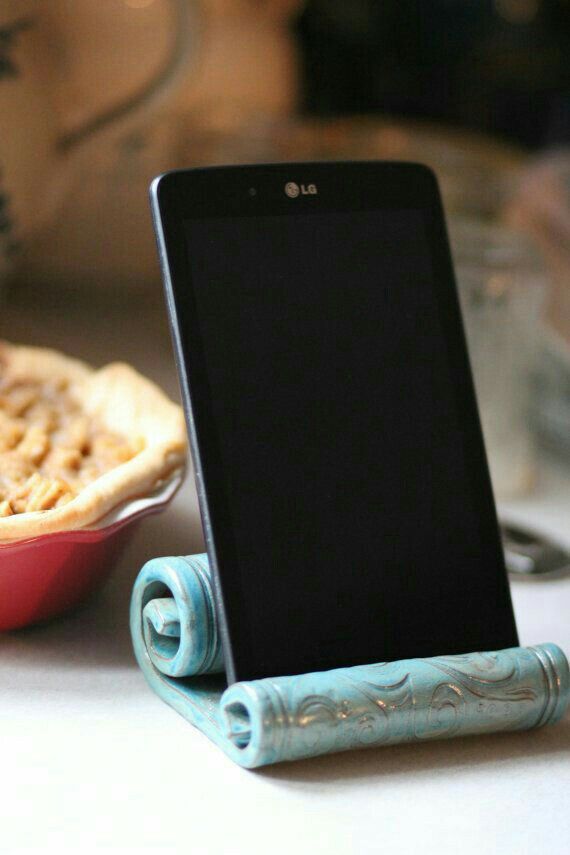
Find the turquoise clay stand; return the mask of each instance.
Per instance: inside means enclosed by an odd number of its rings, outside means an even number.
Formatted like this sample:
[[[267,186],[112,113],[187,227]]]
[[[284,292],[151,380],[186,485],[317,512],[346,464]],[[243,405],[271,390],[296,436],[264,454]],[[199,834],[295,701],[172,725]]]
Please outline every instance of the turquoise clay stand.
[[[214,741],[235,763],[248,768],[352,749],[500,731],[524,730],[558,722],[570,703],[570,675],[565,654],[554,644],[456,656],[415,659],[237,683],[226,689],[221,644],[216,618],[207,555],[185,557],[157,558],[144,565],[134,585],[131,607],[131,629],[136,657],[152,690]]]

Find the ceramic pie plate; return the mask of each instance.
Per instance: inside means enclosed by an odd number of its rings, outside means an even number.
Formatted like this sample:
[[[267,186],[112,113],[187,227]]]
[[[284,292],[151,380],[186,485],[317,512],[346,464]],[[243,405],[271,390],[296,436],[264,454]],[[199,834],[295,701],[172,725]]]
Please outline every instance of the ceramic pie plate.
[[[183,469],[177,470],[150,495],[133,498],[122,503],[93,525],[75,530],[60,531],[12,542],[0,543],[0,631],[12,630],[51,619],[72,609],[101,586],[107,579],[126,545],[143,517],[163,511],[174,496],[183,481]]]

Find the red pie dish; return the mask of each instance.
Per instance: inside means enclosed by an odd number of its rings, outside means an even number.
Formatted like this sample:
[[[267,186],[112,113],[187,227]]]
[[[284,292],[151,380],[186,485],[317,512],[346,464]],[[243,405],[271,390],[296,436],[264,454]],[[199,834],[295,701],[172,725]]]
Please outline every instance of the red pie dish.
[[[54,618],[72,609],[104,584],[121,554],[143,517],[161,512],[173,498],[183,480],[183,471],[178,471],[151,496],[130,500],[110,513],[97,524],[89,528],[53,533],[0,545],[0,631],[12,630]]]
[[[0,342],[0,631],[52,618],[74,606],[105,580],[136,523],[143,515],[161,510],[173,496],[180,483],[186,457],[186,435],[182,409],[167,398],[158,387],[127,364],[114,363],[97,370],[56,351]]]

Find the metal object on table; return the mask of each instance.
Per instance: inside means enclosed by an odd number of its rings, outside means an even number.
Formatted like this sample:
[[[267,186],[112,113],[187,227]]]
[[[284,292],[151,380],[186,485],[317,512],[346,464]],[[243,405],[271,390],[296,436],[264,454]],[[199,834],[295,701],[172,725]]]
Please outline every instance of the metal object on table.
[[[502,522],[501,529],[507,569],[509,573],[520,576],[557,578],[570,574],[570,553],[561,546],[540,533],[508,523]]]

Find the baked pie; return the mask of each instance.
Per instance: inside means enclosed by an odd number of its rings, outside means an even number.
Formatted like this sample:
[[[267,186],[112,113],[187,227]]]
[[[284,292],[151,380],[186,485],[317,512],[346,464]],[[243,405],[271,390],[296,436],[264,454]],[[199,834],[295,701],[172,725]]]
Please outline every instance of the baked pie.
[[[52,350],[16,346],[0,342],[0,542],[89,526],[126,499],[147,494],[184,464],[186,447],[184,419],[180,408],[167,399],[157,387],[126,364],[115,363],[96,371],[85,364]]]

